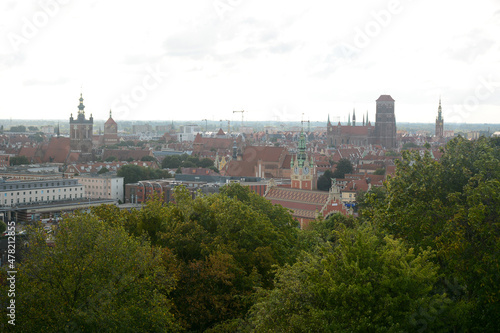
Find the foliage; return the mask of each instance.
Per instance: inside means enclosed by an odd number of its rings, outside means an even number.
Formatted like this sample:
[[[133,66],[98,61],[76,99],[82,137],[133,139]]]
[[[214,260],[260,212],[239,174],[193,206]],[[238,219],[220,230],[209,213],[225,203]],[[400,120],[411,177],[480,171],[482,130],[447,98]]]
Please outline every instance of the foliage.
[[[332,175],[332,178],[341,179],[345,178],[345,174],[347,174],[352,173],[353,169],[353,166],[349,159],[343,158],[337,162],[336,168]]]
[[[156,161],[156,158],[152,156],[143,156],[141,159],[141,161],[150,161],[152,162]]]
[[[404,144],[403,143],[402,149],[417,148],[420,146],[413,142],[408,142]]]
[[[96,173],[99,174],[103,174],[109,172],[109,169],[105,168],[107,167],[103,167]]]
[[[166,156],[162,161],[162,168],[167,168],[172,169],[182,167],[196,167],[209,168],[214,166],[214,161],[209,158],[205,158],[201,159],[199,157],[191,156],[185,154],[180,155],[174,155]]]
[[[121,167],[118,171],[116,176],[124,177],[124,184],[135,183],[141,180],[160,179],[165,178],[169,178],[172,176],[165,170],[155,169],[136,165],[132,164],[128,164]]]
[[[332,242],[327,242],[314,253],[304,253],[294,265],[279,269],[276,278],[276,287],[269,291],[262,291],[259,301],[251,308],[249,319],[250,327],[255,331],[306,332],[390,332],[417,331],[422,325],[421,313],[446,313],[449,300],[443,295],[430,293],[438,278],[438,267],[429,260],[432,256],[432,252],[424,251],[417,255],[414,250],[405,246],[403,242],[378,233],[375,228],[368,224],[350,229],[343,224],[338,224],[331,229]],[[424,323],[433,331],[442,331],[442,322],[438,319]]]
[[[386,168],[379,168],[375,170],[374,175],[385,175],[386,170],[384,169]]]
[[[25,165],[30,164],[30,162],[26,156],[15,156],[10,158],[10,164],[11,166],[20,165]]]
[[[115,156],[109,156],[103,161],[108,162],[113,162],[118,161],[118,158]]]
[[[402,161],[397,161],[396,175],[387,182],[387,196],[380,200],[368,195],[367,199],[368,207],[361,212],[365,218],[371,219],[379,226],[397,237],[407,240],[411,246],[418,248],[432,247],[437,252],[437,260],[449,281],[457,279],[461,285],[458,292],[451,290],[456,296],[456,301],[471,309],[463,319],[467,321],[462,328],[474,331],[491,331],[500,326],[500,294],[497,289],[500,284],[499,268],[500,264],[500,152],[498,140],[483,138],[473,141],[468,141],[460,137],[448,142],[440,162],[434,161],[427,150],[422,156],[419,152],[404,152]]]
[[[323,191],[329,191],[331,187],[331,180],[333,176],[333,172],[329,170],[326,170],[323,175],[319,176],[317,182],[317,189]]]
[[[38,131],[38,127],[34,126],[28,126],[28,130],[32,132],[34,132]]]
[[[45,138],[43,133],[42,132],[38,132],[30,136],[30,139],[34,141],[34,142],[38,142],[39,143],[44,141],[44,137]]]
[[[167,294],[175,287],[176,277],[166,269],[168,263],[163,252],[158,249],[152,249],[149,243],[145,240],[129,236],[121,226],[107,224],[88,214],[78,214],[65,218],[53,235],[54,247],[47,246],[45,232],[38,228],[31,228],[28,232],[28,242],[29,246],[26,250],[25,259],[18,269],[16,284],[16,332],[55,332],[70,331],[95,332],[99,331],[116,332],[175,331],[177,327],[172,312],[172,303]],[[7,294],[2,289],[2,298]]]
[[[152,243],[170,251],[173,259],[172,266],[179,279],[176,289],[171,293],[176,309],[176,316],[185,328],[196,331],[202,331],[220,324],[243,318],[253,301],[253,296],[257,287],[272,288],[274,273],[274,265],[280,266],[286,263],[294,263],[297,251],[297,223],[285,209],[279,206],[273,206],[270,202],[238,184],[232,184],[222,188],[221,193],[208,196],[199,196],[194,199],[187,189],[182,186],[176,187],[174,191],[175,204],[164,205],[158,200],[148,201],[139,212],[121,212],[114,207],[94,209],[95,214],[108,223],[121,225],[132,234],[137,236],[147,234]]]
[[[26,132],[26,126],[22,125],[18,125],[20,126],[11,126],[10,128],[10,132]]]
[[[5,232],[7,230],[7,226],[1,219],[0,221],[0,234]]]

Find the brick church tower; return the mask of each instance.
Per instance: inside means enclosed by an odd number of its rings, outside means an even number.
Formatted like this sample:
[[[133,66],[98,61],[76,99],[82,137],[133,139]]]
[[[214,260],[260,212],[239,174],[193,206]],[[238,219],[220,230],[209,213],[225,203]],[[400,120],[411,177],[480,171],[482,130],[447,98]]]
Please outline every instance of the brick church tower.
[[[78,114],[76,119],[74,119],[72,113],[70,119],[70,150],[74,152],[78,152],[82,154],[91,154],[92,152],[93,119],[92,114],[88,120],[85,118],[85,114],[83,102],[82,93],[79,100],[80,102],[78,108]]]
[[[113,145],[118,143],[117,127],[117,123],[113,120],[111,111],[110,109],[109,115],[109,119],[105,122],[104,127],[104,145]]]
[[[376,114],[375,133],[376,143],[379,144],[388,149],[397,147],[396,138],[396,130],[395,111],[394,104],[395,100],[389,95],[381,95],[376,101]]]

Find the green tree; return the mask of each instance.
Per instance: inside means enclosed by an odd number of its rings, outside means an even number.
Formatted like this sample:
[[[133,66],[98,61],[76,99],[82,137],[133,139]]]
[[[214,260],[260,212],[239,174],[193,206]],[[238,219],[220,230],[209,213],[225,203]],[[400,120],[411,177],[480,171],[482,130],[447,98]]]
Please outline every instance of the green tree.
[[[198,165],[203,168],[209,168],[213,166],[214,166],[214,161],[209,158],[202,158],[204,159],[200,160]]]
[[[385,175],[386,170],[384,169],[386,168],[379,168],[375,170],[374,175]]]
[[[343,158],[338,161],[336,165],[336,168],[332,175],[332,178],[340,179],[344,178],[346,173],[347,174],[352,173],[353,169],[353,166],[351,162],[347,159]]]
[[[34,227],[28,231],[28,245],[23,263],[19,267],[16,282],[16,306],[23,310],[16,313],[16,331],[31,332],[56,332],[71,331],[94,332],[99,331],[116,332],[175,331],[178,327],[172,312],[172,303],[168,295],[175,285],[176,277],[165,268],[170,264],[164,261],[164,254],[158,249],[152,248],[146,240],[130,236],[120,225],[109,225],[90,214],[77,214],[66,218],[59,225],[53,237],[54,247],[47,246],[45,232]],[[2,298],[6,295],[2,290]]]
[[[0,234],[5,232],[7,229],[7,225],[5,224],[6,223],[0,220]]]
[[[436,251],[438,262],[445,277],[443,287],[465,311],[458,319],[456,329],[476,331],[493,331],[500,326],[500,296],[498,292],[500,259],[500,148],[498,141],[485,138],[469,141],[459,137],[449,142],[444,149],[444,154],[439,162],[434,160],[428,151],[422,156],[417,152],[404,152],[402,161],[397,161],[396,175],[386,183],[387,195],[381,201],[368,194],[366,199],[367,207],[362,211],[362,215],[397,237],[407,240],[410,245],[418,249],[430,247]],[[446,281],[458,281],[450,286]]]
[[[340,224],[333,230],[331,235],[333,242],[327,242],[313,253],[304,253],[294,265],[285,267],[278,270],[274,289],[262,292],[259,300],[251,309],[249,319],[250,327],[257,332],[277,331],[282,332],[392,332],[417,331],[424,327],[432,331],[447,331],[442,321],[437,316],[447,313],[449,300],[443,295],[430,293],[438,278],[438,267],[430,261],[433,253],[424,251],[417,255],[411,248],[407,248],[402,241],[381,235],[370,225],[357,226],[352,229]]]
[[[118,161],[118,158],[114,156],[109,156],[103,161],[108,162],[113,162]]]
[[[11,166],[20,165],[25,165],[30,164],[30,162],[26,156],[15,156],[10,158],[10,164]]]
[[[11,126],[10,131],[11,132],[26,132],[26,126],[22,125],[18,125],[20,126]]]
[[[275,265],[280,266],[286,263],[293,263],[297,252],[298,232],[297,223],[285,209],[279,206],[273,206],[270,202],[238,184],[223,187],[220,194],[193,197],[189,191],[181,185],[174,189],[175,204],[164,205],[158,200],[148,201],[139,212],[120,212],[116,207],[93,209],[99,218],[107,223],[121,225],[133,235],[147,234],[153,245],[168,249],[172,255],[173,271],[177,271],[178,281],[175,290],[171,294],[176,309],[175,314],[184,327],[193,331],[203,331],[210,328],[218,332],[220,325],[224,326],[242,319],[253,302],[256,288],[261,287],[268,289],[272,287]]]
[[[191,161],[185,161],[182,163],[182,167],[187,168],[193,168],[197,167],[196,164]]]
[[[31,132],[36,132],[38,131],[38,127],[34,126],[28,126],[28,130]]]
[[[329,191],[331,187],[331,182],[333,174],[330,170],[326,170],[323,175],[319,176],[317,182],[317,186],[318,190],[325,191]]]
[[[404,144],[403,143],[402,149],[417,148],[419,147],[416,143],[412,142],[408,142]]]
[[[101,174],[103,174],[109,172],[109,169],[105,168],[107,167],[103,167],[96,173]]]
[[[165,157],[162,161],[162,168],[168,168],[172,169],[177,168],[181,166],[182,162],[180,157],[176,155],[173,155],[169,156],[165,156]]]
[[[141,161],[152,161],[150,162],[156,161],[156,158],[152,156],[143,156],[141,159]]]

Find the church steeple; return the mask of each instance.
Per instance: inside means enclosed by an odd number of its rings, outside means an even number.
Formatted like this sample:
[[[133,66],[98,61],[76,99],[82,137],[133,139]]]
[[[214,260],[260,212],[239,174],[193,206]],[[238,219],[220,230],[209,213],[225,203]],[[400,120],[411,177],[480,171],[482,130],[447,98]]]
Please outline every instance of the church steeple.
[[[331,126],[330,117],[328,113],[328,117],[327,126]]]
[[[348,117],[348,121],[347,126],[351,126],[351,122],[350,117],[351,117],[349,112]]]
[[[303,131],[301,131],[300,137],[298,145],[298,150],[297,159],[299,167],[300,168],[302,168],[307,157],[305,152],[306,150],[306,140],[305,135]]]
[[[442,119],[442,113],[441,100],[441,96],[439,99],[438,113],[438,117],[437,120],[441,121]]]
[[[83,104],[83,100],[84,100],[82,96],[82,93],[81,93],[79,101],[80,102],[78,106],[79,111],[77,112],[80,114],[84,114],[84,110],[85,106]]]
[[[365,117],[363,114],[363,123],[362,123],[364,127],[365,125]]]
[[[441,139],[442,138],[444,137],[444,120],[442,116],[441,98],[439,99],[438,114],[436,118],[435,136]]]
[[[355,109],[353,109],[353,114],[352,121],[353,125],[351,126],[356,126],[356,120]]]

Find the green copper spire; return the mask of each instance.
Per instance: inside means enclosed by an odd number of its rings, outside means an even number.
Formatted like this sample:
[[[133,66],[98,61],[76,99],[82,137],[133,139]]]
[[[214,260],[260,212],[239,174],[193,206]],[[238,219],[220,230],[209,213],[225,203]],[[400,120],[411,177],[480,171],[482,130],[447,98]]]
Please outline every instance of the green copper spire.
[[[305,152],[306,150],[306,140],[305,135],[303,131],[301,131],[300,137],[298,145],[298,152],[297,157],[298,163],[300,168],[302,168],[307,157]]]
[[[78,110],[79,115],[80,113],[83,114],[84,114],[84,110],[85,106],[83,104],[83,100],[84,100],[82,96],[82,93],[81,93],[79,101],[80,102],[78,106],[79,112]]]

